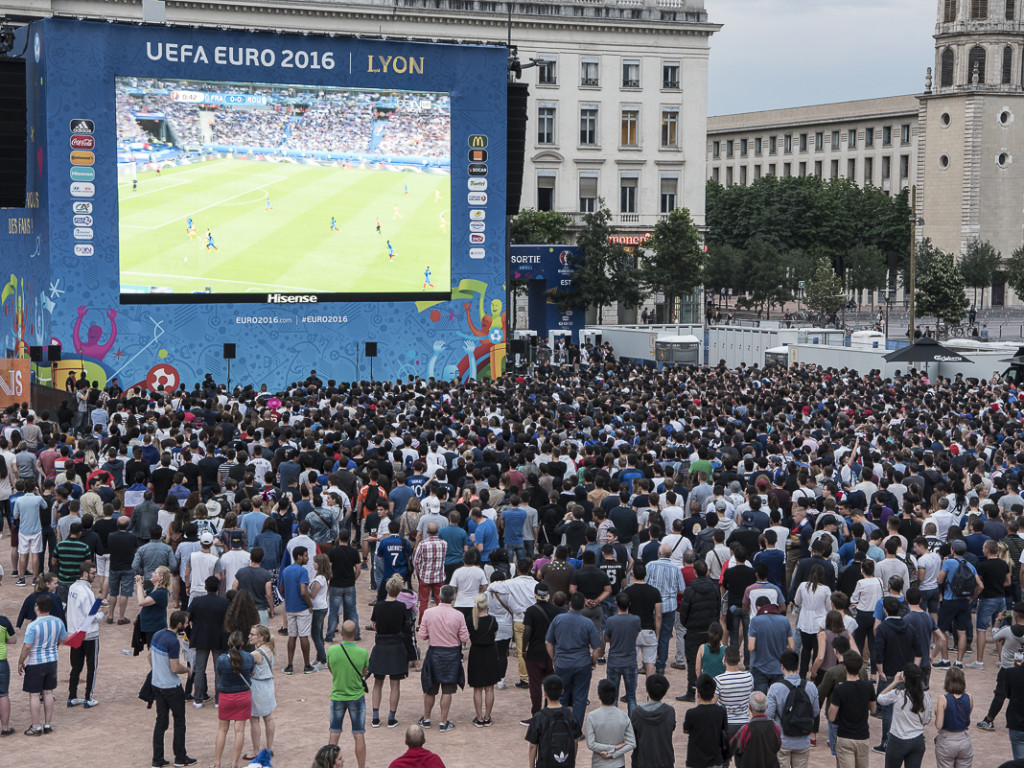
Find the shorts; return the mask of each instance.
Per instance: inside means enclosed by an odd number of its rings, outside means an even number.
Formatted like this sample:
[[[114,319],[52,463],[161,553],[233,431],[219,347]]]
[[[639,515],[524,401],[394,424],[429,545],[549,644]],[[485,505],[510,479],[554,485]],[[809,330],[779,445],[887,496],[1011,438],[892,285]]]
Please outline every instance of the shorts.
[[[636,643],[641,652],[641,659],[643,664],[655,664],[657,656],[657,637],[654,631],[649,629],[640,631]]]
[[[921,595],[920,607],[926,612],[934,614],[938,612],[941,591],[937,586],[936,588],[927,590],[922,590]]]
[[[129,570],[127,571],[111,571],[109,574],[109,597],[128,597],[133,595],[135,575],[134,571]]]
[[[356,700],[340,701],[331,700],[330,705],[330,720],[329,733],[342,733],[345,713],[348,712],[353,735],[365,734],[365,723],[366,705],[365,696]]]
[[[9,695],[10,673],[10,668],[8,660],[0,660],[0,698],[6,697]]]
[[[970,627],[971,616],[970,607],[970,601],[966,599],[943,599],[939,606],[938,617],[938,628],[944,632],[952,630],[967,632]]]
[[[309,610],[301,612],[287,612],[286,615],[288,637],[308,637],[311,635],[312,621],[312,614]]]
[[[23,691],[27,693],[38,693],[55,690],[57,686],[57,661],[47,663],[27,665],[25,669],[23,681]]]
[[[107,578],[109,575],[110,555],[98,555],[96,559],[97,577],[102,578]]]
[[[458,683],[442,683],[440,684],[435,684],[428,689],[424,687],[423,691],[426,695],[435,696],[440,692],[443,695],[452,695],[456,693],[458,689]]]
[[[999,621],[999,615],[1006,610],[1006,603],[1005,598],[998,597],[996,598],[985,598],[979,599],[976,617],[977,620],[976,627],[979,632],[985,631],[992,624],[997,626]]]
[[[41,532],[29,535],[18,532],[18,554],[38,554],[43,552],[43,538]]]

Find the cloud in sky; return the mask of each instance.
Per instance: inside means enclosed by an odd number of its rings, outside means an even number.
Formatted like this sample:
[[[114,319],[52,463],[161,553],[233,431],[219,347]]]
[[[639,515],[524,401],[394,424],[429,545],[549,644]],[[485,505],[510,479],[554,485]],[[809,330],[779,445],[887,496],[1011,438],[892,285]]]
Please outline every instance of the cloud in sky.
[[[937,3],[933,0],[705,0],[710,22],[724,24],[724,28],[710,38],[709,115],[716,115],[923,92],[926,68],[934,64],[934,33]]]

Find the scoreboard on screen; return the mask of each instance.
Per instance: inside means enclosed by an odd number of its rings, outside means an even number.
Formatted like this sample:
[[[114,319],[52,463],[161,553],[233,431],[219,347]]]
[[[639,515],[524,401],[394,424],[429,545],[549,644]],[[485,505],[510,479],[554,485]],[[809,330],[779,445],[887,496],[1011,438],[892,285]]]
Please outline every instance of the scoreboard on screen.
[[[120,25],[48,19],[23,29],[30,97],[31,173],[41,204],[33,214],[35,231],[44,241],[16,279],[30,281],[41,295],[26,308],[39,316],[31,343],[58,344],[94,378],[118,378],[122,386],[153,380],[189,382],[209,371],[223,378],[222,344],[233,341],[239,350],[231,379],[280,386],[316,368],[321,379],[366,377],[365,342],[377,342],[374,377],[499,375],[504,366],[504,260],[506,52],[503,48]]]

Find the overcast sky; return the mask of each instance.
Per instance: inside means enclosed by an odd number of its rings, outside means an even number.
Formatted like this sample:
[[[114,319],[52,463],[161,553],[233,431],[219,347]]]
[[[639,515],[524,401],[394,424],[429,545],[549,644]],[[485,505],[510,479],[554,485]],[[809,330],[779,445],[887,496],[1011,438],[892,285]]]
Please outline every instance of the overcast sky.
[[[716,115],[923,92],[926,67],[933,65],[937,0],[704,0],[710,21],[725,25],[710,40],[709,115]]]

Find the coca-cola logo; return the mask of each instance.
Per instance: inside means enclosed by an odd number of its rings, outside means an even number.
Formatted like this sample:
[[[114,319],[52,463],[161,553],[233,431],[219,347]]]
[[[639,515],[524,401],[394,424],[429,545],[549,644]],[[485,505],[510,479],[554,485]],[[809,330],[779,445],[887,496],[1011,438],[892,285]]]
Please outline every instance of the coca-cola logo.
[[[95,146],[95,140],[93,136],[85,135],[73,135],[70,140],[70,145],[72,149],[85,150],[92,150]]]

